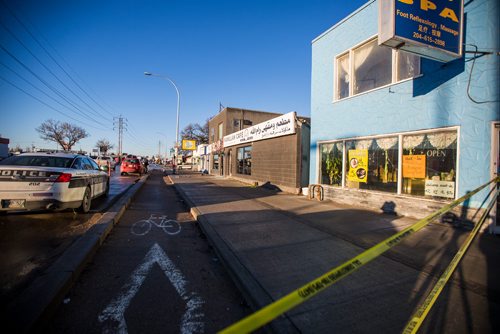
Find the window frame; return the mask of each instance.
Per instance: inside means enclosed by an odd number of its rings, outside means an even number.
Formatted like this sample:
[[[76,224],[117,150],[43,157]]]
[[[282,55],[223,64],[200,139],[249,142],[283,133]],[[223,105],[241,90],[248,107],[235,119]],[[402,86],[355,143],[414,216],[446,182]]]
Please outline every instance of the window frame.
[[[460,143],[461,137],[461,131],[460,126],[450,126],[430,129],[391,133],[369,136],[352,137],[318,141],[316,143],[318,148],[321,145],[341,142],[343,143],[342,186],[334,186],[321,183],[321,152],[319,148],[316,152],[316,183],[326,187],[333,187],[347,191],[353,191],[377,193],[408,198],[418,198],[422,200],[427,200],[452,201],[457,199],[460,192],[460,186],[459,182],[460,176],[460,163],[461,147]],[[406,136],[430,134],[445,132],[451,132],[455,130],[457,137],[456,158],[455,191],[455,195],[453,199],[449,198],[441,198],[423,197],[404,193],[402,188],[403,180],[402,166],[403,156],[403,137]],[[346,142],[360,140],[367,140],[391,137],[398,136],[398,161],[397,192],[393,193],[375,190],[357,189],[350,188],[346,186],[346,157],[347,153]]]
[[[391,86],[400,83],[417,78],[422,76],[421,69],[421,57],[417,55],[419,64],[418,67],[418,73],[411,77],[397,81],[398,73],[398,54],[399,50],[392,49],[391,62],[391,83],[355,94],[351,94],[354,90],[354,64],[353,59],[354,55],[354,51],[375,40],[377,41],[378,35],[374,35],[347,49],[336,55],[333,60],[334,69],[333,74],[333,103],[339,102],[354,97],[369,93],[373,91]],[[348,90],[348,96],[339,99],[339,84],[338,86],[339,76],[338,66],[339,59],[348,54],[348,75],[349,79]],[[378,46],[382,48],[386,46]]]

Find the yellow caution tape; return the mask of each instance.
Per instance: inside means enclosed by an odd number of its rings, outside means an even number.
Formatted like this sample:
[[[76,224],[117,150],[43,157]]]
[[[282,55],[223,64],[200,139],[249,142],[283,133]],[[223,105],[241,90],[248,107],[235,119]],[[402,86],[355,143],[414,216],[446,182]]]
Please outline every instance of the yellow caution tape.
[[[220,334],[239,333],[249,333],[259,328],[268,323],[280,315],[301,304],[310,298],[314,296],[382,254],[399,243],[407,237],[420,230],[437,217],[447,212],[486,187],[493,182],[499,182],[500,177],[498,177],[470,192],[423,219],[397,233],[363,252],[357,256],[297,289],[292,292],[219,332]]]
[[[492,208],[496,203],[496,198],[498,195],[498,190],[497,190],[490,203],[478,222],[474,227],[457,253],[452,260],[435,285],[427,297],[412,317],[403,331],[404,334],[416,333],[425,319],[434,304],[448,281],[453,273],[475,237],[480,229],[480,228],[488,216]]]

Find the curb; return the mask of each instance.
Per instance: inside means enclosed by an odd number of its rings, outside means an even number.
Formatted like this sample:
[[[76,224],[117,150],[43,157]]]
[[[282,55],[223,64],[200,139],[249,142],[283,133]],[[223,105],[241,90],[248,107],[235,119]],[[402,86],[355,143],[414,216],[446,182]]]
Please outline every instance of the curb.
[[[149,174],[145,174],[138,182],[125,190],[125,194],[121,196],[97,222],[79,238],[48,268],[38,277],[7,307],[8,311],[5,316],[9,332],[27,333],[34,330],[38,325],[42,325],[45,320],[50,318],[78,278],[87,264],[93,257],[112,229],[118,222],[135,195],[147,180]]]
[[[229,245],[222,239],[210,223],[186,194],[181,186],[177,185],[172,178],[168,175],[170,181],[189,208],[192,215],[198,222],[203,232],[227,271],[232,280],[247,302],[253,310],[258,310],[274,301],[269,294],[241,262],[231,249]],[[286,315],[282,315],[261,329],[267,332],[280,333],[299,333],[298,329]]]

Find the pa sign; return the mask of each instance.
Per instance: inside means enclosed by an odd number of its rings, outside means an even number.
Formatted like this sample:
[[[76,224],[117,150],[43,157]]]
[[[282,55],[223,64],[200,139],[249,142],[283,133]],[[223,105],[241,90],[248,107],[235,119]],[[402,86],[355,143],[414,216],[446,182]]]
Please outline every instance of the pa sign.
[[[379,45],[384,45],[414,53],[424,57],[444,62],[450,61],[462,57],[463,11],[463,0],[379,0]]]

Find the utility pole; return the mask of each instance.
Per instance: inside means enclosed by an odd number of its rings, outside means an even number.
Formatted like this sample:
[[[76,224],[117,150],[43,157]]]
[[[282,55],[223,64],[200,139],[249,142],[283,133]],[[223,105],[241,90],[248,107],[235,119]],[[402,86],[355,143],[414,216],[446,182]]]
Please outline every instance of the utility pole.
[[[161,140],[159,140],[159,141],[158,145],[159,143],[158,150],[158,156],[161,160]]]
[[[121,159],[123,148],[123,135],[124,125],[126,125],[126,123],[127,119],[123,118],[121,114],[119,117],[114,117],[114,126],[113,130],[119,129],[118,130],[118,157]]]

